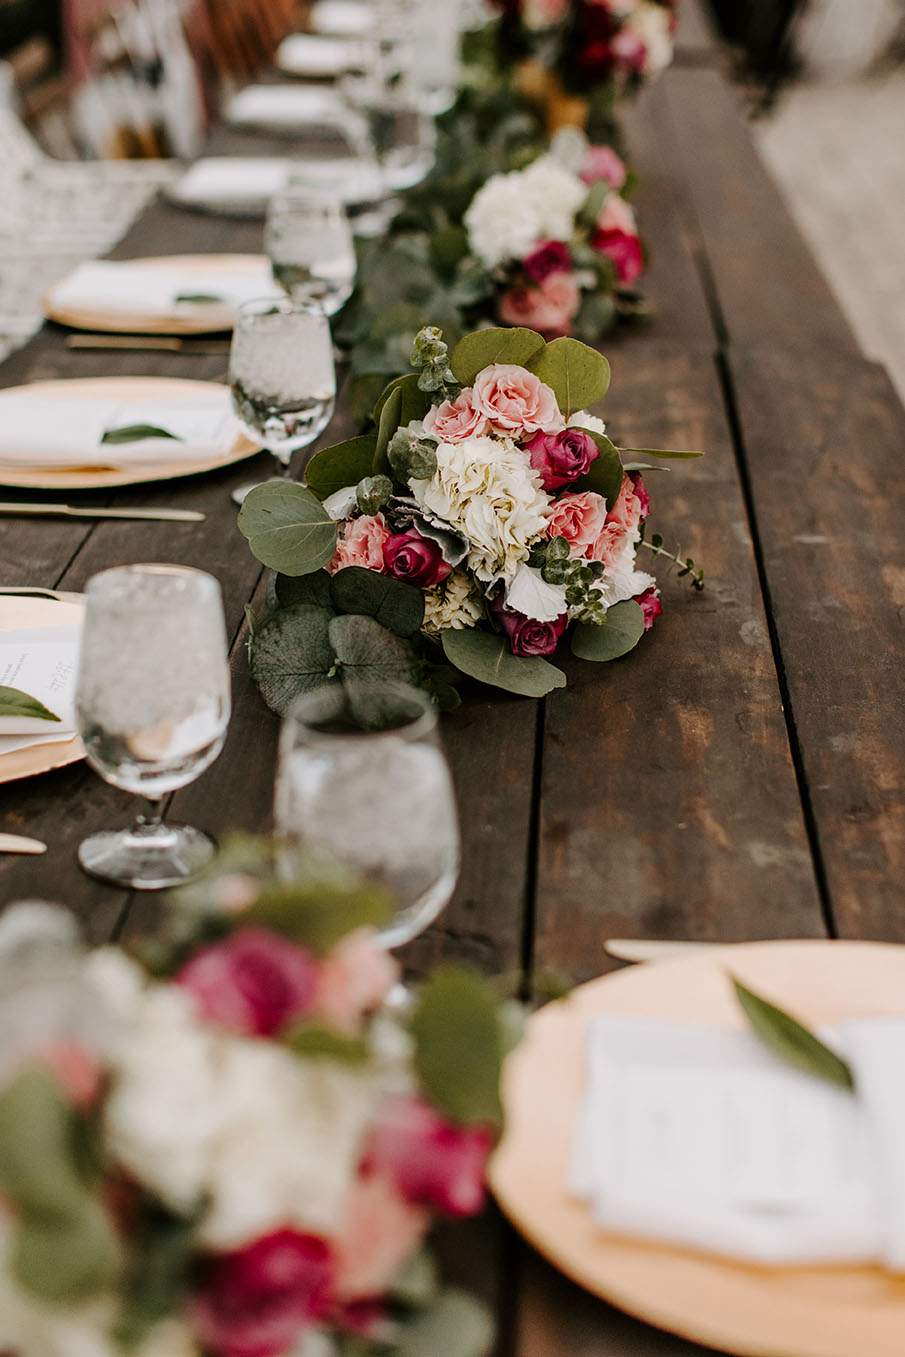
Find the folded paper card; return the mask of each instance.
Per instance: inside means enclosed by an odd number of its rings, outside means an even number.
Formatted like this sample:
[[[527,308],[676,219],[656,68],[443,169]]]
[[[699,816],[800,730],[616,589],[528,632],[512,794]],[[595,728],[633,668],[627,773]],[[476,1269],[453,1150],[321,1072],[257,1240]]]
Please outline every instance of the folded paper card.
[[[71,739],[76,730],[73,702],[80,636],[80,626],[71,625],[0,632],[0,685],[17,689],[36,699],[58,718],[58,722],[26,717],[0,716],[0,755],[38,744]]]
[[[228,389],[213,386],[203,396],[180,400],[171,398],[144,402],[118,401],[112,397],[58,397],[23,388],[0,394],[0,463],[55,468],[96,466],[115,467],[161,463],[196,462],[228,456],[241,432],[231,409]],[[122,431],[137,431],[143,428],[160,430],[171,436],[136,436]]]
[[[164,316],[192,311],[216,301],[224,303],[233,309],[245,301],[276,293],[269,265],[265,259],[250,258],[247,264],[205,268],[203,275],[183,264],[145,266],[142,262],[100,260],[81,263],[51,289],[50,297],[56,309],[87,309],[118,313]],[[179,299],[208,298],[208,302]]]
[[[599,1226],[607,1232],[694,1248],[769,1265],[852,1263],[880,1263],[893,1270],[905,1270],[905,1172],[901,1160],[905,1135],[905,1094],[897,1074],[905,1054],[905,1019],[879,1019],[848,1022],[820,1035],[850,1063],[855,1075],[855,1094],[800,1072],[776,1058],[750,1033],[606,1014],[592,1019],[588,1034],[586,1092],[575,1134],[568,1190],[587,1201]]]
[[[361,44],[342,37],[329,37],[316,34],[299,33],[287,36],[277,49],[275,60],[279,69],[290,74],[313,77],[326,77],[336,75],[361,66],[364,58]]]
[[[369,33],[375,26],[375,10],[362,0],[316,0],[311,9],[309,20],[312,29],[317,33],[341,36],[354,36]]]
[[[348,204],[369,202],[381,197],[382,183],[376,162],[362,158],[343,156],[291,160],[267,158],[256,160],[233,157],[211,157],[198,160],[170,191],[171,197],[188,206],[247,212],[263,212],[269,200],[293,179],[302,184],[309,182],[317,188],[328,187],[336,198]]]

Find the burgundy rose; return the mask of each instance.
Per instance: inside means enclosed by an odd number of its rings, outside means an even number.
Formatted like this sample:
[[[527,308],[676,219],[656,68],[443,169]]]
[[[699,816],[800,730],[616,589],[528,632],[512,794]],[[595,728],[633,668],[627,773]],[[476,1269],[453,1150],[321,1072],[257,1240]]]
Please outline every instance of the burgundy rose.
[[[494,1143],[494,1135],[488,1127],[455,1125],[444,1118],[431,1106],[415,1098],[398,1098],[387,1104],[371,1131],[365,1150],[362,1165],[362,1173],[384,1175],[394,1181],[399,1192],[409,1201],[427,1205],[452,1216],[469,1216],[480,1210],[485,1197],[484,1179],[486,1162]]]
[[[262,929],[243,928],[225,941],[206,947],[193,956],[176,977],[176,982],[191,992],[203,1018],[243,1035],[270,1037],[280,1032],[290,1021],[305,1014],[313,1005],[318,981],[318,967],[311,955],[304,949]]]
[[[643,611],[644,625],[645,632],[651,629],[654,619],[662,613],[662,606],[659,598],[654,588],[650,588],[642,594],[636,597],[635,601],[639,603]]]
[[[385,568],[388,574],[397,579],[422,588],[429,588],[443,581],[451,573],[451,566],[444,560],[439,545],[413,528],[405,533],[391,535],[384,544],[383,552]]]
[[[324,1239],[283,1228],[235,1252],[209,1256],[199,1270],[199,1283],[189,1303],[189,1318],[200,1341],[219,1357],[273,1357],[293,1351],[305,1329],[327,1314],[334,1269],[332,1256]]]
[[[619,282],[628,285],[635,282],[643,270],[643,254],[640,240],[637,234],[619,228],[597,229],[592,238],[591,243],[593,247],[613,262]]]
[[[549,240],[539,245],[522,260],[522,267],[529,278],[539,283],[552,274],[560,272],[569,272],[571,268],[571,257],[567,246],[559,241]]]
[[[618,22],[603,4],[585,3],[579,7],[575,33],[576,42],[575,63],[578,73],[587,80],[596,81],[609,75],[616,62],[611,43],[618,29]]]
[[[540,473],[543,490],[550,491],[559,488],[586,473],[590,465],[599,455],[598,445],[588,434],[577,428],[567,428],[555,434],[539,433],[524,446],[529,453],[532,467]]]
[[[641,471],[633,471],[627,473],[634,487],[634,493],[640,504],[640,515],[641,521],[645,520],[649,514],[650,502],[650,498],[645,486]]]
[[[553,654],[568,623],[568,616],[565,612],[553,621],[541,622],[504,607],[502,593],[490,602],[490,610],[501,624],[509,640],[511,652],[518,656],[544,656]]]

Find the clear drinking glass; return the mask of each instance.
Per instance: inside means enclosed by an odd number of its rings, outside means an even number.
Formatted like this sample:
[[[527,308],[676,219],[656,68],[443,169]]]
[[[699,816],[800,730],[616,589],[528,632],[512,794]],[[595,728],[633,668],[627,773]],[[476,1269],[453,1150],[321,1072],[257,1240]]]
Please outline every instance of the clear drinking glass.
[[[153,814],[139,817],[130,829],[97,833],[80,844],[79,861],[88,874],[125,886],[155,890],[189,879],[212,857],[213,843],[198,829],[161,822],[161,800],[167,794],[193,781],[214,761],[222,748],[230,713],[230,682],[220,585],[212,576],[194,569],[172,565],[150,564],[113,568],[92,577],[88,583],[75,702],[76,716],[88,763],[105,781],[152,802]]]
[[[292,454],[315,441],[330,422],[334,411],[336,387],[334,358],[329,323],[323,308],[317,301],[273,298],[250,301],[239,307],[232,336],[229,369],[233,408],[245,432],[272,454],[279,476],[289,477]],[[233,499],[240,504],[254,485],[249,483],[233,493]]]
[[[343,204],[307,185],[291,183],[269,203],[265,232],[265,250],[269,257],[275,280],[293,301],[315,300],[322,306],[327,316],[333,316],[345,303],[353,291],[357,264],[351,228]]]
[[[343,76],[340,87],[350,113],[348,124],[350,140],[359,155],[376,157],[385,193],[391,194],[420,183],[433,166],[436,146],[435,125],[420,89],[405,69],[400,70],[375,46],[372,60],[367,73]]]
[[[436,710],[427,695],[416,689],[394,685],[371,692],[386,713],[378,729],[367,729],[350,711],[338,686],[324,686],[298,698],[283,724],[276,784],[275,819],[278,834],[290,842],[328,855],[387,888],[400,907],[381,937],[387,948],[402,945],[417,936],[437,917],[452,895],[459,869],[459,835],[455,798],[449,769],[438,739]]]

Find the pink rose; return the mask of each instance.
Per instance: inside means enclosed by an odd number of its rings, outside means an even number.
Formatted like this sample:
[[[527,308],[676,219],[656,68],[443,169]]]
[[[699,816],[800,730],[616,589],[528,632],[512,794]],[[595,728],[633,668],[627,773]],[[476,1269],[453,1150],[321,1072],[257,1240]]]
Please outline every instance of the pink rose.
[[[630,73],[643,74],[645,70],[648,53],[647,45],[639,34],[624,26],[614,37],[611,44],[611,51],[614,58],[621,67]]]
[[[588,491],[575,493],[566,493],[554,502],[552,514],[547,526],[547,537],[564,537],[570,543],[570,556],[574,558],[586,555],[588,550],[598,539],[606,522],[606,500],[598,494]]]
[[[17,1066],[23,1068],[36,1065],[52,1075],[70,1106],[79,1111],[86,1111],[95,1105],[103,1089],[104,1073],[94,1053],[66,1038],[47,1038],[22,1051],[22,1059],[16,1062]]]
[[[422,1241],[430,1225],[431,1213],[426,1206],[417,1204],[400,1193],[393,1178],[383,1173],[369,1173],[356,1180],[347,1199],[339,1234],[334,1241],[337,1264],[335,1294],[340,1302],[350,1302],[382,1295],[394,1276]]]
[[[604,526],[599,535],[587,552],[588,559],[602,562],[606,566],[612,568],[617,564],[627,542],[631,541],[632,535],[631,531],[619,523],[609,523]]]
[[[448,577],[452,568],[444,559],[439,545],[413,528],[405,533],[388,536],[384,546],[384,563],[386,571],[392,577],[422,588],[430,588]]]
[[[535,283],[541,283],[552,274],[571,271],[571,257],[567,247],[562,241],[548,240],[535,247],[522,261],[523,270]]]
[[[643,612],[645,633],[651,629],[654,619],[662,613],[662,606],[656,589],[652,587],[634,599],[639,603]]]
[[[376,941],[376,932],[370,928],[360,928],[346,935],[323,960],[319,969],[315,1008],[317,1014],[341,1032],[354,1036],[364,1015],[379,1007],[398,978],[399,965]]]
[[[606,522],[618,524],[633,531],[637,530],[641,516],[641,504],[635,493],[634,485],[628,474],[624,474],[619,494],[611,510],[608,512]]]
[[[549,491],[557,489],[586,473],[592,461],[599,457],[599,449],[591,437],[579,429],[567,428],[555,434],[537,433],[530,442],[524,445],[530,456],[531,465],[540,473],[543,489]]]
[[[615,266],[619,282],[629,285],[635,282],[643,270],[643,254],[633,210],[622,198],[615,194],[610,194],[598,218],[596,228],[591,240],[592,247],[610,258]]]
[[[628,474],[634,486],[635,494],[639,501],[640,509],[640,518],[642,522],[648,517],[650,505],[650,498],[645,486],[641,471],[633,471]]]
[[[580,308],[581,300],[580,287],[571,273],[555,273],[548,275],[537,287],[513,287],[502,293],[499,302],[499,316],[507,325],[524,325],[537,330],[547,338],[566,336],[570,333],[571,323]]]
[[[318,967],[312,956],[305,950],[264,929],[243,928],[225,940],[202,949],[193,956],[177,975],[175,982],[191,992],[201,1016],[206,1020],[243,1035],[269,1037],[277,1035],[292,1021],[308,1013],[312,1007],[318,983]]]
[[[501,598],[490,604],[492,613],[498,618],[508,638],[511,652],[515,655],[529,657],[543,657],[554,653],[568,622],[568,613],[563,613],[555,620],[542,622],[505,607]]]
[[[365,1150],[362,1167],[366,1174],[387,1174],[407,1200],[427,1205],[452,1216],[468,1216],[480,1210],[485,1197],[484,1176],[486,1162],[494,1142],[493,1133],[486,1127],[460,1127],[446,1120],[428,1104],[414,1098],[397,1098],[386,1104],[371,1131]]]
[[[623,187],[627,176],[625,164],[611,147],[603,145],[589,145],[579,171],[579,177],[589,185],[599,181],[607,182],[612,189],[617,191]]]
[[[390,534],[382,513],[374,515],[364,515],[346,521],[342,529],[342,536],[338,539],[335,554],[326,568],[331,574],[345,567],[360,566],[380,573],[384,573],[383,547]]]
[[[508,364],[492,364],[477,375],[473,390],[474,404],[496,428],[515,435],[530,434],[540,431],[555,432],[564,427],[564,421],[552,389],[524,367]]]
[[[432,406],[423,420],[425,432],[430,436],[440,441],[453,443],[483,434],[487,425],[487,418],[481,411],[475,408],[472,401],[473,388],[467,387],[462,390],[454,402],[444,401],[438,406]]]
[[[220,1357],[280,1357],[294,1349],[305,1329],[327,1313],[335,1263],[324,1240],[284,1228],[235,1252],[210,1256],[202,1265],[199,1285],[189,1303],[189,1319],[200,1341]]]

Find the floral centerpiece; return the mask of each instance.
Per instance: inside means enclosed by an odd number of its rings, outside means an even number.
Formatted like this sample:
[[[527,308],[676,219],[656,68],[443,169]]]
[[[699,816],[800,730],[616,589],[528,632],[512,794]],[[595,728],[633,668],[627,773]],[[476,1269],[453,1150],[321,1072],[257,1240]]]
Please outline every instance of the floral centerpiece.
[[[571,338],[546,341],[534,330],[520,328],[479,330],[461,340],[450,357],[438,331],[424,330],[417,338],[412,362],[422,370],[391,383],[374,409],[378,432],[322,450],[308,464],[306,486],[270,483],[249,494],[238,519],[255,555],[275,571],[269,616],[253,622],[250,649],[252,672],[270,706],[284,712],[297,693],[325,683],[343,684],[353,709],[363,685],[388,679],[422,682],[444,703],[454,703],[453,684],[462,674],[517,693],[538,697],[567,682],[564,673],[549,661],[568,633],[573,653],[590,660],[610,661],[633,648],[661,610],[656,581],[635,561],[640,546],[665,555],[660,538],[644,538],[649,499],[641,473],[650,464],[627,461],[607,436],[603,422],[587,410],[606,393],[610,369],[604,356]],[[701,572],[679,558],[680,569],[701,588]],[[648,451],[651,456],[698,456]]]
[[[491,1343],[490,1317],[467,1294],[440,1288],[423,1240],[434,1219],[472,1215],[482,1206],[484,1166],[501,1124],[497,1080],[504,1042],[502,1012],[483,979],[451,967],[424,983],[407,1017],[381,1007],[397,969],[374,936],[389,902],[332,871],[308,868],[289,883],[274,875],[273,846],[250,841],[232,846],[212,873],[177,899],[169,938],[142,964],[118,948],[82,949],[71,916],[54,906],[26,904],[6,912],[0,929],[0,1352],[18,1357],[360,1357],[389,1351],[479,1357]]]

